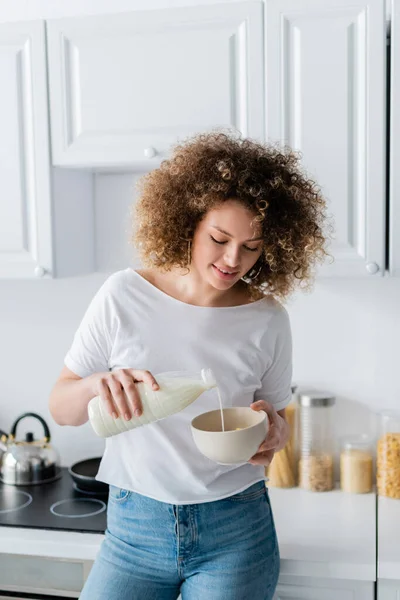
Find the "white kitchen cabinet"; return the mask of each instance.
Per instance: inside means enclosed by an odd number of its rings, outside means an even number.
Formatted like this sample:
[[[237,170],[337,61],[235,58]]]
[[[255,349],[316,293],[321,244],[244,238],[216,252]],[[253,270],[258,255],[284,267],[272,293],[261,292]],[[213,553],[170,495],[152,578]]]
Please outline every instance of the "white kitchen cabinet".
[[[94,268],[92,174],[82,172],[72,172],[66,177],[62,170],[50,168],[45,26],[42,21],[1,24],[0,29],[0,178],[1,185],[0,208],[0,279],[69,276],[92,272]]]
[[[267,0],[265,16],[266,46],[266,137],[289,145],[302,153],[304,166],[321,187],[324,195],[329,201],[328,212],[334,215],[335,227],[335,239],[330,250],[335,260],[331,265],[328,261],[321,269],[319,275],[351,277],[375,277],[384,273],[385,267],[385,142],[386,40],[384,0],[323,0]]]
[[[78,598],[92,566],[92,562],[79,560],[69,560],[52,557],[6,554],[0,554],[0,589],[5,592],[46,595],[39,597],[56,596]],[[0,599],[3,597],[0,590]]]
[[[374,600],[374,582],[359,581],[315,578],[309,577],[280,577],[274,600]]]
[[[0,174],[1,187],[0,208],[0,277],[33,277],[51,273],[53,268],[51,214],[51,194],[49,158],[45,38],[44,23],[38,21],[6,24],[0,25]]]
[[[386,497],[378,496],[377,513],[377,589],[378,591],[377,600],[400,600],[400,500]]]
[[[162,10],[139,11],[128,13],[49,20],[47,24],[51,117],[52,157],[53,165],[66,166],[108,168],[133,167],[148,170],[156,166],[168,155],[171,145],[193,133],[217,127],[234,127],[247,136],[262,139],[264,134],[263,87],[263,2],[240,2]]]
[[[390,216],[389,231],[389,272],[394,276],[400,276],[400,2],[394,1],[392,5],[391,42],[391,75],[390,98],[390,127],[388,131],[390,147],[390,159],[389,212]]]
[[[377,588],[377,600],[400,600],[400,581],[382,580],[378,579]]]

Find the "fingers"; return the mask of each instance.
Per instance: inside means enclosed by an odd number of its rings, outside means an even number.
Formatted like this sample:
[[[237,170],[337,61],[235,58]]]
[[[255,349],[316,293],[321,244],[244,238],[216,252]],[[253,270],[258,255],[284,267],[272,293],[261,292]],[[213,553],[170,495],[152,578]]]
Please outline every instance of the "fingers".
[[[271,425],[268,430],[267,436],[260,446],[257,452],[261,452],[271,450],[277,448],[280,443],[281,438],[278,430],[275,425]]]
[[[114,418],[118,418],[117,410],[114,404],[113,400],[112,395],[108,386],[106,377],[99,379],[98,386],[98,391],[101,398],[105,406],[108,413]]]
[[[121,374],[121,378],[120,380],[127,398],[128,403],[131,409],[128,419],[132,417],[132,413],[138,417],[142,414],[142,405],[139,393],[135,383],[132,377],[129,373],[122,369]]]
[[[130,369],[129,371],[133,377],[135,381],[139,382],[143,382],[155,390],[159,389],[159,386],[156,380],[150,371],[146,370],[138,370]]]
[[[127,399],[125,394],[121,383],[116,375],[112,373],[108,380],[108,385],[113,398],[114,404],[116,405],[118,414],[120,416],[127,420],[131,419],[131,412],[128,405]]]
[[[159,390],[159,385],[153,375],[147,370],[121,369],[113,372],[104,374],[98,381],[98,387],[97,391],[101,398],[105,406],[108,413],[115,418],[121,417],[129,421],[133,415],[139,417],[142,413],[142,405],[139,392],[135,382],[142,382],[149,386],[155,391]]]
[[[251,404],[251,409],[258,411],[262,410],[267,413],[269,419],[270,425],[268,429],[267,436],[258,449],[258,453],[269,451],[275,449],[280,444],[279,416],[276,410],[272,404],[264,400],[260,400]]]
[[[264,410],[267,414],[271,423],[277,425],[279,424],[279,416],[274,406],[270,403],[264,400],[259,400],[249,405],[252,409],[257,411]]]
[[[258,466],[268,466],[272,460],[275,452],[274,450],[268,450],[270,451],[258,452],[248,461],[248,462],[253,465]]]

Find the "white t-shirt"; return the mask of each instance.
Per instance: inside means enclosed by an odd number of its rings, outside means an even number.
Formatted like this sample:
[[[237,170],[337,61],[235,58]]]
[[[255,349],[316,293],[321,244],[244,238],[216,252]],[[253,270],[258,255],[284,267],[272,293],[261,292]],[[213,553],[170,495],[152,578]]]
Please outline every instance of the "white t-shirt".
[[[221,393],[223,406],[248,406],[256,399],[266,399],[278,410],[283,409],[291,399],[292,352],[290,326],[287,311],[270,296],[246,305],[231,307],[205,307],[190,305],[167,295],[130,268],[114,274],[108,278],[93,299],[76,333],[71,347],[65,359],[65,366],[82,378],[96,372],[126,368],[146,369],[155,374],[170,371],[199,371],[203,368],[212,368]],[[203,456],[196,447],[191,434],[190,423],[196,415],[219,408],[216,389],[204,393],[186,409],[157,422],[108,438],[97,479],[170,504],[189,504],[213,501],[238,493],[256,482],[264,479],[264,468],[247,463],[240,466],[222,466]]]

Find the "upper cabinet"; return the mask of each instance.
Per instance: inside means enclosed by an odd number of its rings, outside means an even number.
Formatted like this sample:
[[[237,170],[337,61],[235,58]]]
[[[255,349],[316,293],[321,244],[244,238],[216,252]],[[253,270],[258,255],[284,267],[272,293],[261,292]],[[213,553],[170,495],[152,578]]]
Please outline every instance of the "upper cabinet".
[[[121,14],[50,20],[48,24],[48,45],[52,150],[53,164],[60,166],[91,167],[135,167],[151,169],[167,156],[171,145],[191,134],[218,126],[236,127],[243,135],[260,139],[264,137],[263,82],[263,4],[259,2],[242,2],[186,8],[143,11]]]
[[[0,208],[0,277],[33,277],[51,274],[53,266],[49,153],[45,31],[43,22],[25,22],[0,25],[0,77],[1,99],[0,124],[0,179],[1,185]]]
[[[390,165],[389,214],[390,218],[389,223],[389,271],[392,275],[400,276],[400,2],[392,2],[391,55],[391,84],[390,105],[391,125],[388,131],[390,147]]]
[[[386,49],[385,4],[383,0],[305,0],[267,0],[265,17],[266,40],[266,138],[272,140],[279,140],[302,152],[304,166],[320,185],[324,195],[329,200],[329,213],[333,214],[335,223],[335,239],[330,249],[335,259],[334,263],[325,265],[319,272],[323,275],[353,277],[382,275],[385,270],[385,221]]]

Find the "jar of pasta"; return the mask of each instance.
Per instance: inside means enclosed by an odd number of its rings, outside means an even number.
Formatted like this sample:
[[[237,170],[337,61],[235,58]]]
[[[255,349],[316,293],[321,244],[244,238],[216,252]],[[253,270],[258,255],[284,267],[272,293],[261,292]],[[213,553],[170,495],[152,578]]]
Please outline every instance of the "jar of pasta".
[[[342,439],[342,447],[340,457],[340,477],[341,489],[346,492],[353,493],[367,493],[371,491],[373,486],[373,439],[369,436],[365,434]]]
[[[316,492],[333,490],[334,484],[334,413],[335,397],[328,393],[313,391],[302,392],[298,394],[299,412],[299,450],[300,454],[299,465],[299,487]]]
[[[385,411],[380,413],[380,432],[377,444],[377,487],[378,495],[393,498],[400,498],[400,411],[390,410],[392,411]]]
[[[288,488],[297,486],[297,464],[298,460],[297,447],[297,418],[298,406],[296,400],[296,385],[292,385],[292,399],[290,403],[286,408],[286,417],[289,427],[290,432],[289,439],[285,447],[275,454],[270,465],[265,469],[265,473],[268,478],[268,486],[273,487]]]

